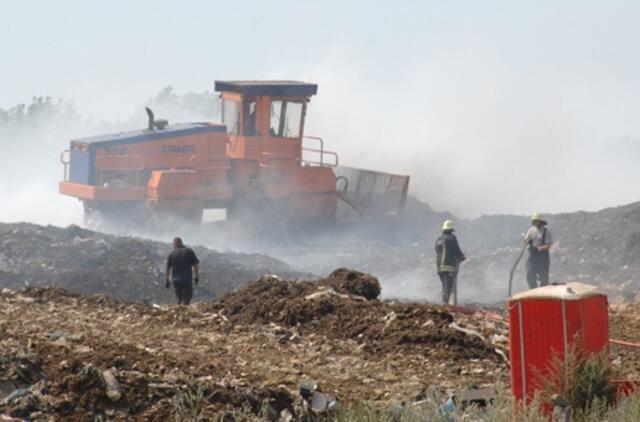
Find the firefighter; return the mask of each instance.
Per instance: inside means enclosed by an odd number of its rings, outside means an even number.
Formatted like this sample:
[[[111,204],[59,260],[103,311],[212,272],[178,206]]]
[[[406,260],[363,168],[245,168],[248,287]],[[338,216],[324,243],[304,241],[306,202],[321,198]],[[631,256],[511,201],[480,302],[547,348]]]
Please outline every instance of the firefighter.
[[[448,304],[456,279],[459,264],[465,260],[466,258],[459,246],[456,236],[453,234],[454,230],[453,222],[450,220],[446,220],[443,225],[442,230],[442,235],[437,239],[435,243],[437,271],[442,284],[442,300],[444,304]]]
[[[178,300],[178,304],[188,305],[192,299],[193,293],[193,281],[197,285],[199,282],[199,261],[193,250],[185,246],[181,238],[177,237],[173,240],[173,250],[167,258],[165,287],[170,288],[172,281],[174,286],[175,292]]]
[[[549,279],[550,259],[549,252],[553,243],[552,235],[547,226],[547,222],[543,214],[536,212],[531,216],[532,226],[525,235],[524,242],[529,251],[529,256],[526,268],[526,277],[528,285],[532,289],[538,287],[538,280],[540,286],[548,285]]]

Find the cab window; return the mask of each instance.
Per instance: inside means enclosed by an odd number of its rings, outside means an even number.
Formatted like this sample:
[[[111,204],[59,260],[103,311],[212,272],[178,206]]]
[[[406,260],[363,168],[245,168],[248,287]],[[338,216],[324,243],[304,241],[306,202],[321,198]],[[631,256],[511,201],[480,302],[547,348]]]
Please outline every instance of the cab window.
[[[299,138],[301,134],[303,107],[303,103],[299,101],[285,101],[277,100],[270,103],[270,135],[276,137],[295,138]]]
[[[256,110],[256,100],[245,100],[243,103],[243,136],[260,136],[257,129]]]
[[[227,133],[230,135],[239,135],[240,119],[240,106],[238,101],[223,99],[222,102],[222,122],[227,128]]]

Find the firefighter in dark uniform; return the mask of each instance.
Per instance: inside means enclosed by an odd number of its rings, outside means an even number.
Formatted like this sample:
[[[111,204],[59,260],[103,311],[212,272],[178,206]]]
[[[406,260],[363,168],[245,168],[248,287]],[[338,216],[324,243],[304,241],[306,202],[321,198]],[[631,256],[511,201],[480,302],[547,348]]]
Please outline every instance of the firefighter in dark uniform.
[[[442,300],[444,304],[448,304],[450,299],[451,293],[454,288],[459,264],[466,259],[459,246],[457,238],[453,233],[454,232],[453,221],[447,220],[443,223],[442,234],[436,241],[435,247],[436,255],[437,272],[442,284]]]

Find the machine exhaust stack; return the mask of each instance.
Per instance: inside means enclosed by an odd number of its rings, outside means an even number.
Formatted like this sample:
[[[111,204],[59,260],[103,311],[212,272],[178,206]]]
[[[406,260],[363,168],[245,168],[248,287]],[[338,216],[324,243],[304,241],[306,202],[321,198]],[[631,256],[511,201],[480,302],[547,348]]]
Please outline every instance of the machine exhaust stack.
[[[154,128],[154,114],[152,110],[148,107],[145,108],[145,109],[148,116],[148,130],[153,130]]]
[[[154,114],[152,110],[148,107],[145,108],[145,109],[148,116],[148,130],[154,130],[156,129],[161,130],[165,129],[168,125],[168,120],[163,119],[155,120]]]

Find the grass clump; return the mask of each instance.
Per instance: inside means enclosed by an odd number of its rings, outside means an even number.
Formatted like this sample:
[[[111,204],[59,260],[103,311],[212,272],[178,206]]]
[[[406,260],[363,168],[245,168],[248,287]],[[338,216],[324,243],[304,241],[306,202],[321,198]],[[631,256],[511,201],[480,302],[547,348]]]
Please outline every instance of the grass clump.
[[[607,352],[590,353],[571,347],[565,357],[555,352],[544,375],[542,385],[542,394],[544,402],[549,406],[558,405],[572,410],[574,420],[589,420],[595,416],[603,417],[614,404],[616,399],[616,387],[614,380],[617,374],[611,363]]]
[[[173,401],[173,414],[175,422],[188,421],[198,422],[206,420],[205,414],[206,396],[205,398],[206,389],[206,385],[196,382],[191,385],[184,391],[179,391]]]

